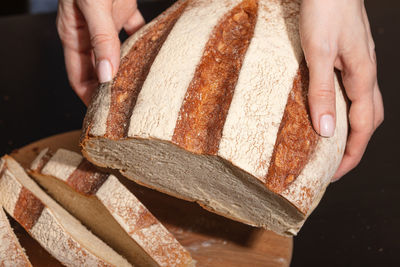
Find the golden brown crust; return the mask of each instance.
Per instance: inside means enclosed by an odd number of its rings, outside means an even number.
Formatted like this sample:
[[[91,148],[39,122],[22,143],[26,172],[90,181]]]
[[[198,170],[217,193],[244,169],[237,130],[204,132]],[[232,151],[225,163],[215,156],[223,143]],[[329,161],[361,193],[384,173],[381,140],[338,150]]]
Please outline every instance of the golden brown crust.
[[[172,139],[172,142],[191,152],[202,154],[216,154],[218,150],[220,140],[222,136],[222,131],[232,99],[235,87],[237,82],[244,57],[253,35],[257,17],[258,1],[254,0],[244,0],[226,15],[213,30],[212,36],[206,45],[202,58],[186,93],[178,118]]]
[[[309,80],[308,74],[308,70],[304,61],[300,65],[299,70],[294,80],[292,89],[289,95],[283,117],[279,129],[266,180],[266,186],[271,190],[279,194],[288,187],[298,176],[314,152],[318,141],[318,135],[313,129],[308,110],[308,103],[307,96]]]
[[[14,210],[14,217],[16,221],[17,221],[28,231],[33,227],[41,215],[44,208],[44,206],[40,200],[35,196],[26,188],[22,187]]]
[[[81,194],[89,196],[94,195],[107,179],[109,175],[108,174],[99,172],[90,162],[85,159],[84,158],[77,168],[68,178],[66,182],[76,191]]]
[[[111,87],[111,105],[106,124],[107,125],[105,137],[112,139],[119,139],[127,136],[127,132],[129,128],[129,121],[138,96],[152,64],[166,38],[187,5],[187,1],[173,12],[161,19],[148,30],[132,47],[129,52],[121,61],[121,65]]]

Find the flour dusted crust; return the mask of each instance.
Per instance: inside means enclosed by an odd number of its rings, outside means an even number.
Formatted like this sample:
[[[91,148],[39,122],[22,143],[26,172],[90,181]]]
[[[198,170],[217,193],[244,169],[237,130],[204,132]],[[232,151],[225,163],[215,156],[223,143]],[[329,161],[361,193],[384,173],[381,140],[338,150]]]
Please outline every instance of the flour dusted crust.
[[[8,267],[15,266],[32,266],[28,258],[23,249],[19,243],[17,238],[13,231],[4,211],[0,205],[0,266]]]
[[[8,156],[3,156],[0,161],[4,168],[0,180],[0,203],[4,208],[34,239],[56,259],[66,266],[131,266],[127,261],[90,232],[79,222],[40,189],[38,185],[32,180],[27,175],[23,169],[15,160]]]
[[[179,16],[159,48],[147,52],[155,55],[146,76],[137,76],[136,72],[124,80],[126,87],[137,92],[136,101],[126,106],[125,122],[114,120],[113,108],[126,102],[112,101],[112,94],[124,95],[117,86],[122,80],[116,80],[99,88],[96,99],[88,109],[81,141],[83,156],[97,165],[119,169],[123,175],[141,184],[183,199],[197,202],[207,209],[227,217],[252,225],[267,228],[283,234],[296,234],[308,216],[317,205],[339,164],[343,155],[347,136],[347,115],[345,99],[338,82],[335,77],[337,119],[335,133],[332,138],[323,138],[317,135],[312,127],[307,105],[308,72],[300,44],[298,21],[300,1],[258,0],[193,0],[180,1],[163,15],[164,20],[182,5],[186,5]],[[124,46],[123,59],[136,51],[134,47],[147,42],[141,33],[130,38]],[[91,118],[94,113],[102,114],[107,124]],[[151,23],[151,28],[165,27],[159,18]],[[118,136],[108,136],[106,131],[115,130],[125,133]],[[140,85],[129,82],[139,78],[145,80]],[[120,72],[125,73],[131,69],[121,67]]]
[[[121,184],[115,176],[100,172],[89,162],[77,153],[63,149],[59,149],[53,154],[45,148],[32,163],[30,173],[50,194],[77,218],[108,244],[124,256],[132,263],[141,266],[194,266],[194,262],[187,250],[183,248],[173,236],[147,209],[132,193]],[[106,223],[110,220],[115,222],[111,225]],[[98,210],[98,213],[93,213],[93,210]],[[106,218],[104,214],[109,214]]]

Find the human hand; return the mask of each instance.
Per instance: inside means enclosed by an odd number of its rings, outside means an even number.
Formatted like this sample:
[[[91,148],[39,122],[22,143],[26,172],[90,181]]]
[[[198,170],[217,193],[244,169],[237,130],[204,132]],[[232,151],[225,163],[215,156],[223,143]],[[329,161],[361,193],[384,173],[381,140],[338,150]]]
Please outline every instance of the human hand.
[[[343,82],[347,96],[351,102],[349,113],[350,131],[343,160],[334,176],[333,181],[337,180],[351,170],[358,164],[375,129],[384,121],[384,111],[382,97],[377,83],[376,64],[376,59],[373,40],[363,0],[303,0],[301,5],[300,20],[300,32],[301,40],[310,75],[310,80],[308,96],[311,116],[314,128],[321,136],[329,137],[333,135],[335,127],[335,101],[334,78],[334,68],[340,69]]]
[[[88,105],[94,90],[99,83],[107,82],[111,80],[118,70],[120,57],[120,42],[118,36],[119,31],[123,28],[129,35],[133,33],[144,24],[144,20],[140,12],[137,8],[136,0],[105,0],[101,1],[93,0],[59,0],[57,20],[57,28],[64,50],[64,55],[69,81],[72,87],[85,104]]]

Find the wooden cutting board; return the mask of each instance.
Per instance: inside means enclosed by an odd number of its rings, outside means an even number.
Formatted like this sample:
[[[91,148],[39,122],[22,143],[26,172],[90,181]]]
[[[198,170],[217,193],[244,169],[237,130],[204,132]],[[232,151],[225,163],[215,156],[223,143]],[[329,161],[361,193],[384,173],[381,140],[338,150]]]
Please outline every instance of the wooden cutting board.
[[[206,211],[196,204],[174,198],[158,192],[138,185],[125,178],[119,177],[122,183],[139,198],[148,208],[189,251],[197,262],[197,266],[227,266],[289,266],[292,253],[293,241],[291,237],[283,237],[272,232],[251,227],[225,218]],[[80,131],[73,131],[43,139],[14,151],[11,155],[27,168],[43,147],[48,147],[52,149],[63,148],[79,152],[78,142]],[[56,262],[19,226],[14,221],[12,223],[22,244],[26,249],[28,255],[34,266],[57,266]]]

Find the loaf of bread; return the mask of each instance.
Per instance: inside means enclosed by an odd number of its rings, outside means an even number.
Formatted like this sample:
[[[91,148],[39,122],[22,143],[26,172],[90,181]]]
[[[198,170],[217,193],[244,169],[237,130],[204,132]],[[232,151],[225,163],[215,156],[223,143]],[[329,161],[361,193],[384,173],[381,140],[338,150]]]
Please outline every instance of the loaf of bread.
[[[71,215],[52,199],[27,175],[22,167],[13,159],[9,156],[3,156],[0,161],[0,203],[9,214],[45,249],[56,259],[66,266],[132,266],[124,258],[95,236]]]
[[[137,266],[194,266],[194,263],[188,251],[185,250],[173,236],[147,209],[130,191],[123,186],[115,176],[101,172],[79,154],[65,149],[59,149],[53,154],[45,148],[31,165],[30,174],[51,196],[94,233],[129,261]]]
[[[2,207],[0,205],[0,266],[5,267],[11,267],[16,266],[21,267],[25,266],[27,267],[32,266],[29,260],[12,229],[10,224]]]
[[[143,185],[189,201],[195,201],[208,210],[251,225],[271,229],[282,234],[296,234],[308,216],[319,202],[343,156],[347,135],[346,103],[339,83],[335,77],[337,122],[333,138],[322,138],[313,130],[307,106],[308,71],[300,45],[298,19],[300,1],[252,0],[192,0],[178,2],[156,19],[141,29],[123,44],[120,68],[114,80],[99,87],[87,112],[81,142],[83,155],[96,165],[118,169],[125,176]]]

